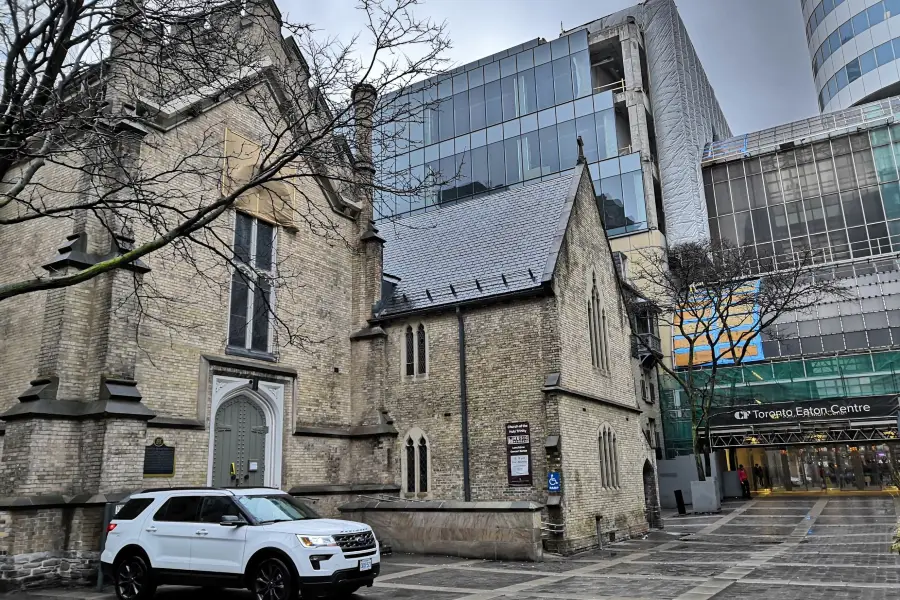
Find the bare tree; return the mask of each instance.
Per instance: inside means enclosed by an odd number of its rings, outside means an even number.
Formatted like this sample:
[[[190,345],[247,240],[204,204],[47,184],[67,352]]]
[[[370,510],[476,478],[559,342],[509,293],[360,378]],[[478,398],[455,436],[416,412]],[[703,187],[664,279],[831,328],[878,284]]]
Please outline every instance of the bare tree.
[[[660,357],[656,364],[675,382],[686,401],[684,408],[690,412],[692,442],[699,479],[703,482],[709,474],[709,418],[721,367],[739,365],[758,356],[760,333],[773,331],[775,322],[789,313],[806,311],[826,299],[844,297],[847,293],[843,285],[827,272],[817,270],[815,251],[805,250],[761,266],[752,247],[734,247],[726,243],[710,242],[690,242],[670,247],[666,256],[649,251],[642,254],[632,267],[633,283],[644,296],[632,303],[632,311],[648,311],[655,314],[664,332],[671,331],[676,337],[674,364],[669,365]],[[637,335],[639,344],[651,351],[647,338]]]
[[[377,180],[391,182],[391,189],[354,173],[354,162],[381,161],[356,138],[358,103],[380,98],[372,123],[381,152],[388,156],[406,137],[401,124],[415,121],[426,107],[390,103],[393,94],[445,67],[442,53],[449,45],[443,25],[414,15],[419,0],[358,0],[366,29],[346,42],[322,36],[311,24],[288,22],[270,0],[6,0],[0,8],[0,33],[4,66],[0,105],[0,238],[14,239],[44,222],[70,221],[76,233],[97,224],[107,235],[90,243],[72,242],[72,251],[96,258],[80,268],[45,272],[35,263],[28,276],[0,282],[0,301],[34,292],[74,285],[118,269],[136,270],[151,253],[195,265],[199,285],[220,285],[223,279],[209,276],[211,264],[227,263],[230,269],[253,270],[240,258],[222,215],[235,206],[266,214],[273,223],[296,229],[305,228],[332,243],[346,243],[337,224],[342,214],[370,220],[375,193],[419,194],[424,184],[405,173]],[[225,120],[209,118],[224,101],[235,102],[251,116],[252,140],[227,129]],[[143,283],[135,289],[147,305],[166,299]],[[335,210],[326,210],[310,198],[310,189],[325,194]],[[353,94],[364,87],[372,93]]]

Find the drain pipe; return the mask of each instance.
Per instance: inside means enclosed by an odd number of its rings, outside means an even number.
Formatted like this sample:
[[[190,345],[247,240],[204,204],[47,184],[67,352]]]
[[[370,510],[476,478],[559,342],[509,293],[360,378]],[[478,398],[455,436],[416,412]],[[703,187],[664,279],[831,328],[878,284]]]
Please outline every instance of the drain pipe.
[[[461,308],[457,305],[456,310],[458,322],[459,371],[460,377],[460,401],[462,444],[463,464],[463,479],[464,501],[471,501],[471,493],[469,463],[468,405],[467,390],[466,357],[465,325]]]

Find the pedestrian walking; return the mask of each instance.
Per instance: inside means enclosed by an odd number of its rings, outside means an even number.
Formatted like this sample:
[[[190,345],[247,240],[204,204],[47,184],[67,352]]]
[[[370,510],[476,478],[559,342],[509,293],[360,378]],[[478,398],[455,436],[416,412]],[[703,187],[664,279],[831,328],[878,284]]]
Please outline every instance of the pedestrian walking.
[[[750,499],[751,497],[749,477],[743,465],[739,465],[738,473],[743,494],[744,499]]]

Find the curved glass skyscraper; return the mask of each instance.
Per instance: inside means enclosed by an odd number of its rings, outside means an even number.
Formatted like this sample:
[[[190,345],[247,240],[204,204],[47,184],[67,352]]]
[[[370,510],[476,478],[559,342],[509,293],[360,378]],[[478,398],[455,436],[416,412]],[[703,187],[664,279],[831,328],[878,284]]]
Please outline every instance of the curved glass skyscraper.
[[[806,35],[819,105],[822,112],[830,112],[900,94],[900,0],[800,0],[806,27]]]

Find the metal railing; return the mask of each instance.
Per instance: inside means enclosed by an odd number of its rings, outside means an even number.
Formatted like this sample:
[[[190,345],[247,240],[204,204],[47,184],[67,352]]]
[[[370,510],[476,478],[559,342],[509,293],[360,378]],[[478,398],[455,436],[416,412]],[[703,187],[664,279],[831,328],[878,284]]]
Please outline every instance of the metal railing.
[[[889,258],[891,253],[900,251],[900,236],[894,235],[844,244],[838,252],[831,246],[802,251],[781,254],[771,257],[752,259],[748,261],[750,272],[762,274],[776,272],[781,269],[791,269],[804,266],[813,267],[822,267],[839,266],[845,263],[858,261],[865,258],[875,260],[880,257]]]
[[[639,354],[645,355],[650,353],[662,356],[661,338],[657,335],[652,333],[641,333],[636,335],[639,339],[638,346]]]
[[[702,163],[777,150],[782,144],[803,143],[806,138],[821,139],[825,137],[894,121],[896,114],[900,113],[900,97],[892,97],[867,104],[825,114],[724,140],[711,142],[705,146],[702,156]]]
[[[624,79],[599,86],[593,86],[593,93],[600,93],[611,90],[614,94],[623,92],[626,90],[625,81]]]
[[[541,521],[541,531],[553,535],[563,535],[565,531],[565,526],[564,524]]]

